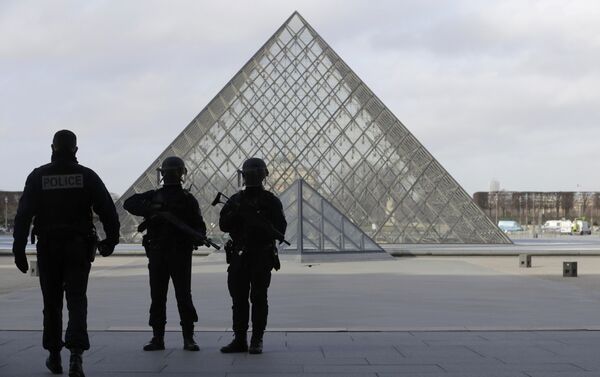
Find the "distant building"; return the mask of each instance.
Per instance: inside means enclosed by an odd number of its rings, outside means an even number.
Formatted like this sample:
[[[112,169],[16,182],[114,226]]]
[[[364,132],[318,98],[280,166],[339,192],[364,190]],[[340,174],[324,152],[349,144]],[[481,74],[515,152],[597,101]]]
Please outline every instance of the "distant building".
[[[18,205],[19,200],[23,192],[5,191],[0,191],[0,228],[5,228],[6,224],[8,227],[8,229],[12,229],[14,223],[14,219]]]
[[[528,192],[506,191],[492,191],[490,192],[476,192],[473,196],[475,203],[489,216],[492,221],[505,220],[514,220],[525,225],[543,224],[545,221],[564,218],[569,219],[584,217],[596,226],[600,219],[600,192]]]

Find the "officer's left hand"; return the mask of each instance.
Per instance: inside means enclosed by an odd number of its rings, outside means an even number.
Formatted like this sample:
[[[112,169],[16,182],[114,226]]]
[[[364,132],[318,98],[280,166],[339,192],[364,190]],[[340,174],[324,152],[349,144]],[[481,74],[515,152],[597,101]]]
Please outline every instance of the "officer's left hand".
[[[24,255],[15,256],[15,264],[19,270],[23,273],[27,273],[29,267],[27,259],[24,253],[22,254]]]
[[[103,240],[98,242],[98,243],[97,247],[100,254],[104,257],[110,256],[114,251],[115,247],[114,243],[106,239]]]

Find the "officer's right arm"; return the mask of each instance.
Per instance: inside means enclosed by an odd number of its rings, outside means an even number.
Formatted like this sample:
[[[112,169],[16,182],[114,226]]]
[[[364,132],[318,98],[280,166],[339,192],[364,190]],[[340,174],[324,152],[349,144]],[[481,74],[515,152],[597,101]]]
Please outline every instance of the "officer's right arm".
[[[154,194],[153,189],[144,193],[135,194],[125,200],[123,206],[125,210],[132,214],[136,216],[148,217],[152,209],[151,207],[152,203],[152,198]]]
[[[272,207],[273,205],[272,217],[273,215],[272,224],[280,233],[285,235],[287,227],[287,223],[283,209],[281,201],[275,196],[273,196]]]
[[[93,200],[92,207],[94,211],[98,216],[103,226],[108,242],[115,245],[119,243],[119,235],[120,223],[113,200],[101,179],[96,174],[92,172],[95,182],[93,182],[92,189]]]

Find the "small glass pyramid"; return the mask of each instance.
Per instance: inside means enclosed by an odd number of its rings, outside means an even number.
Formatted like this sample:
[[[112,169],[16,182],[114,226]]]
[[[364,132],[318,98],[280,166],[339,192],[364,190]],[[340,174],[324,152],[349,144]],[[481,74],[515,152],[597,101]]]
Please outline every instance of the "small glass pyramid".
[[[294,250],[301,253],[346,252],[385,252],[382,248],[313,188],[302,179],[298,179],[279,196],[282,203],[288,224],[286,238],[292,245],[281,249],[287,251]]]

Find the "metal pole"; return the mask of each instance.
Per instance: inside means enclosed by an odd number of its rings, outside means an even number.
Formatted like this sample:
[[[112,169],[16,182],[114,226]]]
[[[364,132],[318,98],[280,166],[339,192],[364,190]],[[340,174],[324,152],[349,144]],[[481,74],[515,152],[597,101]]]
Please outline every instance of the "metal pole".
[[[495,197],[496,201],[495,220],[496,225],[498,225],[498,196],[499,194],[497,190],[496,193]]]
[[[8,198],[6,195],[4,199],[5,205],[5,229],[8,230],[8,218],[7,214],[8,204]]]
[[[298,220],[297,227],[297,237],[296,235],[297,243],[297,250],[300,255],[303,253],[303,210],[303,192],[302,188],[303,184],[303,179],[298,180],[297,203]]]

